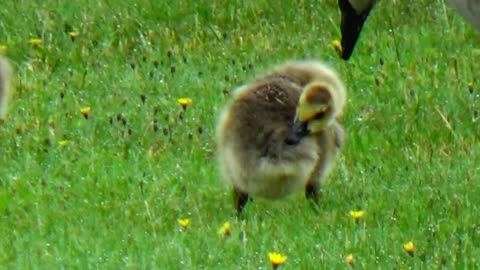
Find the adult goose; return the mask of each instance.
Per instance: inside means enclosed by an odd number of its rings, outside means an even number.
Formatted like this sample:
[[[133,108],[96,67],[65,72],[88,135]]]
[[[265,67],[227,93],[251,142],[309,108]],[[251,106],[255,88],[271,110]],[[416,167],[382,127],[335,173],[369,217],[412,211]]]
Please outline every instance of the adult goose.
[[[363,26],[368,16],[376,1],[377,0],[338,0],[338,4],[341,12],[341,24],[340,26],[342,38],[341,43],[342,49],[340,57],[347,61],[351,56]],[[480,0],[448,0],[453,7],[468,21],[476,28],[480,30]]]

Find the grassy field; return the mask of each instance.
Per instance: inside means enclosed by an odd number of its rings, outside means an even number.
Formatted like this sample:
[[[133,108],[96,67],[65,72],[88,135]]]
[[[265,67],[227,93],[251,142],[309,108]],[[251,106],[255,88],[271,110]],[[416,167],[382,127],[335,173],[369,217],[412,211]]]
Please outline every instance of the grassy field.
[[[356,269],[479,269],[480,262],[480,34],[440,0],[406,1],[379,1],[367,22],[353,57],[349,62],[342,61],[331,46],[331,41],[340,38],[337,1],[197,1],[30,1],[2,1],[0,12],[0,47],[13,63],[15,71],[15,90],[7,119],[0,128],[0,269],[272,269],[267,254],[274,250],[289,257],[282,269],[343,269],[351,267],[344,261],[347,254],[353,254]],[[248,205],[243,220],[236,220],[229,190],[219,178],[215,156],[214,130],[218,112],[227,101],[232,89],[272,66],[288,60],[305,58],[321,59],[337,69],[348,87],[349,99],[343,123],[347,132],[347,141],[336,167],[325,185],[321,205],[317,214],[300,194],[275,202],[259,199]],[[222,238],[217,232],[224,222],[231,222],[231,236]],[[352,210],[364,210],[366,215],[356,223],[348,214]],[[192,102],[185,110],[176,102],[180,98],[191,98]],[[404,244],[410,241],[414,244],[413,257],[404,250]],[[190,218],[188,229],[182,229],[176,219]],[[80,111],[89,107],[88,120]]]

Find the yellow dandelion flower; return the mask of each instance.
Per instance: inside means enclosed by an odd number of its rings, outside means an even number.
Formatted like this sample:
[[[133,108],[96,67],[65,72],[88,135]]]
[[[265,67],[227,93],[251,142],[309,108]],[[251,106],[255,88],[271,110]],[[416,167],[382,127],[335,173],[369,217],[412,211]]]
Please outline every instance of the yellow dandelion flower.
[[[59,146],[64,147],[68,145],[69,143],[69,141],[67,140],[62,140],[58,142]]]
[[[31,38],[30,40],[29,38],[29,43],[34,46],[38,46],[42,44],[42,39],[38,38]]]
[[[184,111],[192,102],[192,99],[188,98],[180,98],[176,101],[183,107]]]
[[[285,255],[280,254],[276,252],[269,252],[268,255],[268,257],[273,267],[273,269],[277,269],[278,267],[282,265],[286,262],[288,257]]]
[[[91,110],[91,108],[89,107],[84,107],[80,109],[80,113],[84,116],[85,119],[88,119],[89,118],[89,114]]]
[[[414,245],[412,241],[408,242],[403,245],[404,250],[411,256],[415,255],[414,254],[414,249],[415,251]]]
[[[0,44],[0,54],[6,54],[8,50],[8,46],[4,44]]]
[[[355,262],[355,258],[354,258],[353,254],[348,254],[345,258],[345,262],[351,266],[353,266]]]
[[[472,93],[474,91],[474,87],[473,80],[471,83],[470,81],[467,85],[467,87],[470,93]],[[0,47],[0,54],[1,52],[1,45]]]
[[[68,34],[72,41],[74,41],[79,35],[79,33],[74,31],[70,31],[72,32],[68,32]]]
[[[349,214],[355,221],[358,221],[364,218],[365,214],[365,211],[361,211],[361,210],[359,211],[350,211]]]
[[[186,219],[177,219],[178,224],[184,229],[187,229],[188,228],[190,224],[190,219],[188,218],[184,218]]]
[[[225,237],[230,236],[231,232],[231,226],[230,222],[225,222],[219,230],[218,233],[220,235],[223,237]]]
[[[339,55],[341,55],[343,50],[341,45],[340,41],[336,40],[333,40],[331,44],[334,49],[336,50]]]

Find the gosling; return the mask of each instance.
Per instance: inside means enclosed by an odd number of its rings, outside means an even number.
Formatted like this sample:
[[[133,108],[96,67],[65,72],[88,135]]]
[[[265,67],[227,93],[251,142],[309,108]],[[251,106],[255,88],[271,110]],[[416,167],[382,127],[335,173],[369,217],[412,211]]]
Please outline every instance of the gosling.
[[[279,199],[304,188],[306,197],[318,204],[321,182],[328,174],[344,140],[344,131],[337,119],[342,113],[346,100],[345,87],[335,72],[320,62],[305,61],[288,63],[278,67],[268,74],[236,90],[232,101],[225,107],[217,126],[217,138],[218,154],[221,173],[224,179],[233,189],[234,205],[239,215],[251,197],[261,197],[269,199]]]
[[[376,0],[338,0],[338,5],[341,12],[341,23],[340,27],[342,38],[341,42],[342,48],[341,59],[348,60],[351,56],[365,22],[371,10],[376,2]],[[480,0],[448,0],[448,1],[464,19],[470,23],[478,30],[480,30]]]
[[[0,55],[0,123],[3,122],[6,115],[9,93],[9,86],[10,82],[11,70],[10,66],[8,62],[5,58]]]

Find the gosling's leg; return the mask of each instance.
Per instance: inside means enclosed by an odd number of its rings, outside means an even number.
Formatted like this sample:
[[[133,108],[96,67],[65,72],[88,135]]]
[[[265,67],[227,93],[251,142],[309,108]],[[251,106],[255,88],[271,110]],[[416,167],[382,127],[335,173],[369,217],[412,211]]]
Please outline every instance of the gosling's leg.
[[[250,199],[248,194],[239,190],[238,189],[234,187],[233,192],[234,205],[237,211],[237,215],[239,216],[247,203]]]
[[[318,206],[321,195],[321,191],[320,184],[318,183],[308,183],[306,186],[305,192],[306,198],[312,202],[316,205]]]

